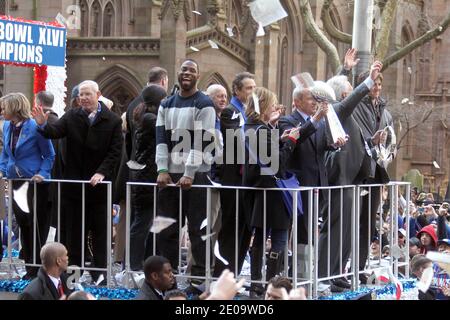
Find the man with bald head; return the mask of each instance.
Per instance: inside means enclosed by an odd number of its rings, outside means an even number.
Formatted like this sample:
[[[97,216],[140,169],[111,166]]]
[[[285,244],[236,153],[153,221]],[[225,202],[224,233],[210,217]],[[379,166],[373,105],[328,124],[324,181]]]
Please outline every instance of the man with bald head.
[[[67,286],[67,278],[66,272],[69,260],[67,250],[65,246],[57,242],[53,242],[43,246],[40,252],[40,257],[42,262],[42,266],[38,271],[38,275],[25,289],[22,294],[19,295],[18,300],[58,300],[63,299],[69,295],[71,291]]]
[[[121,120],[119,116],[109,110],[99,99],[101,95],[97,82],[87,80],[79,84],[79,98],[81,107],[72,109],[67,112],[55,123],[47,122],[48,116],[39,105],[33,109],[33,115],[35,120],[41,128],[40,132],[47,138],[52,139],[66,138],[67,149],[64,155],[64,161],[65,165],[63,177],[68,180],[79,180],[90,181],[85,190],[85,236],[91,230],[93,250],[93,263],[90,267],[106,268],[107,222],[107,190],[105,184],[100,184],[104,180],[111,181],[115,175],[115,169],[121,157],[122,145]],[[81,238],[82,222],[82,189],[81,184],[62,184],[62,191],[61,240],[69,249],[71,263],[82,267],[81,247],[85,245],[85,239]],[[91,272],[94,281],[100,276],[100,272]]]

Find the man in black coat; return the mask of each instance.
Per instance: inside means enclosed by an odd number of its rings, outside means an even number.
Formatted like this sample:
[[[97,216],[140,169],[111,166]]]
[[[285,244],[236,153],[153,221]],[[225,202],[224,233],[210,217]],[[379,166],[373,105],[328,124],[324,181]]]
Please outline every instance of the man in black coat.
[[[229,105],[222,111],[220,118],[220,127],[223,139],[223,163],[220,174],[222,186],[242,186],[242,167],[244,155],[240,138],[240,129],[246,121],[245,110],[248,98],[252,93],[256,86],[253,75],[247,72],[243,72],[236,75],[232,85],[233,95]],[[218,236],[218,241],[221,255],[231,264],[227,267],[218,259],[214,269],[214,277],[219,277],[224,269],[228,268],[234,273],[236,269],[239,274],[250,243],[251,234],[250,221],[250,213],[246,213],[243,204],[242,192],[239,193],[238,219],[239,219],[237,234],[235,230],[236,218],[236,191],[232,190],[220,189],[220,198],[222,213],[222,226]],[[236,237],[238,245],[238,261],[235,261],[235,253]],[[227,132],[234,134],[227,136]],[[229,149],[233,146],[233,150]]]
[[[85,186],[85,235],[91,230],[93,249],[93,263],[92,267],[105,268],[107,260],[107,215],[113,209],[107,207],[107,189],[105,184],[96,185],[105,180],[112,180],[115,175],[115,169],[120,158],[122,148],[121,119],[98,100],[101,94],[97,83],[90,81],[85,81],[79,85],[81,108],[71,109],[54,124],[47,123],[48,116],[41,107],[36,107],[33,111],[34,118],[41,128],[41,134],[50,139],[66,138],[67,144],[65,159],[64,179],[90,181],[90,185]],[[82,223],[82,184],[67,183],[62,185],[62,194],[61,241],[69,248],[71,263],[82,267],[81,247],[86,243],[81,237]],[[91,272],[95,280],[101,275],[97,272]]]
[[[17,300],[56,300],[65,299],[72,291],[67,286],[67,282],[68,278],[66,272],[68,265],[68,253],[66,248],[61,243],[53,242],[43,246],[40,252],[40,256],[43,266],[38,271],[38,275],[25,289],[19,296]]]

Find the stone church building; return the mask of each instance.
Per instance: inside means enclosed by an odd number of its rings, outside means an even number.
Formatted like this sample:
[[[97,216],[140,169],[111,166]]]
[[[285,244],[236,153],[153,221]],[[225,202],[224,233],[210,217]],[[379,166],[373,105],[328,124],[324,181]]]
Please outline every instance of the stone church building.
[[[324,80],[332,75],[326,56],[305,32],[297,0],[280,0],[289,16],[265,29],[265,37],[256,37],[257,25],[252,18],[246,0],[12,0],[0,0],[0,13],[34,20],[53,21],[59,12],[67,18],[72,14],[79,14],[80,29],[69,29],[67,47],[67,86],[70,92],[73,86],[85,79],[92,79],[99,83],[103,95],[113,100],[116,112],[123,112],[128,104],[143,88],[149,68],[158,65],[169,70],[170,86],[174,83],[180,62],[186,57],[199,61],[201,76],[199,87],[204,90],[211,83],[221,83],[230,92],[230,85],[236,73],[247,70],[255,74],[257,85],[266,87],[277,93],[281,103],[290,107],[293,87],[290,77],[298,72],[310,72],[315,78]],[[432,116],[405,136],[395,162],[390,169],[393,177],[399,180],[411,168],[419,169],[425,177],[425,190],[443,191],[447,186],[450,169],[449,117],[450,59],[450,30],[410,54],[385,70],[383,92],[396,119],[396,130],[398,139],[407,129],[404,121],[402,126],[398,120],[414,117],[426,108],[433,108]],[[391,33],[390,52],[394,51],[436,26],[450,10],[450,0],[404,0],[399,6]],[[0,93],[19,91],[31,96],[33,83],[31,70],[6,66],[0,70]],[[330,16],[337,27],[347,33],[352,33],[353,1],[335,0]],[[313,16],[319,21],[323,0],[311,0]],[[342,57],[349,46],[332,39]],[[217,44],[219,49],[212,48],[209,39]],[[415,104],[400,104],[406,98]],[[432,164],[434,160],[440,168]]]

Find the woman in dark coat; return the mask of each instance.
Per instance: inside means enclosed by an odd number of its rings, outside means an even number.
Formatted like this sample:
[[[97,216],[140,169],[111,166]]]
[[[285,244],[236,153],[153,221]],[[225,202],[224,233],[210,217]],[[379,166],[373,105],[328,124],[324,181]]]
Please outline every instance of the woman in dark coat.
[[[157,178],[157,167],[155,163],[156,145],[156,123],[158,110],[161,100],[167,95],[163,87],[156,85],[150,85],[142,91],[143,102],[134,110],[133,119],[136,127],[135,140],[136,144],[135,157],[136,164],[130,171],[130,175],[131,181],[138,182],[155,183]],[[153,217],[153,213],[154,187],[146,186],[132,186],[131,201],[133,208],[132,212],[134,213],[131,219],[130,238],[130,266],[132,270],[142,270],[146,252],[151,252],[146,246],[152,246],[152,241],[147,241],[147,237],[151,237],[149,230]]]
[[[250,187],[267,188],[277,188],[275,177],[283,178],[285,173],[287,161],[294,149],[299,137],[299,129],[288,130],[282,135],[280,144],[272,146],[273,141],[278,141],[278,130],[271,130],[270,120],[276,112],[277,100],[275,94],[264,88],[256,88],[254,92],[254,98],[250,100],[246,113],[247,119],[244,127],[246,143],[246,159],[243,171],[243,185]],[[267,270],[266,279],[269,280],[279,273],[283,252],[288,239],[288,232],[291,222],[291,218],[284,205],[281,191],[266,191],[266,234],[271,234],[271,248],[267,262]],[[261,281],[262,258],[266,241],[263,237],[264,219],[264,191],[246,191],[246,210],[250,215],[250,224],[254,229],[254,237],[251,252],[251,281]],[[262,293],[262,285],[252,284],[251,293]],[[264,161],[270,154],[270,162]],[[269,171],[263,173],[262,169]],[[272,152],[272,147],[277,148]],[[260,165],[266,162],[268,165]],[[273,161],[275,157],[279,158]]]

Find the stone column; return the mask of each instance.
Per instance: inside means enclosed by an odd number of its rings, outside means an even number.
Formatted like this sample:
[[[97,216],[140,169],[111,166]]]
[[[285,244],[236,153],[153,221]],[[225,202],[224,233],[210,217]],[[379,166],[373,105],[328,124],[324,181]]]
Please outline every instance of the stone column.
[[[187,8],[187,0],[163,0],[160,18],[161,18],[160,60],[160,65],[168,71],[169,79],[169,90],[177,80],[177,72],[182,62],[186,57],[187,23],[190,18],[190,13]]]
[[[279,33],[280,29],[278,24],[274,23],[266,28],[266,34],[264,38],[264,57],[263,82],[263,86],[272,91],[276,93],[277,91],[277,85],[279,45],[278,41]]]

